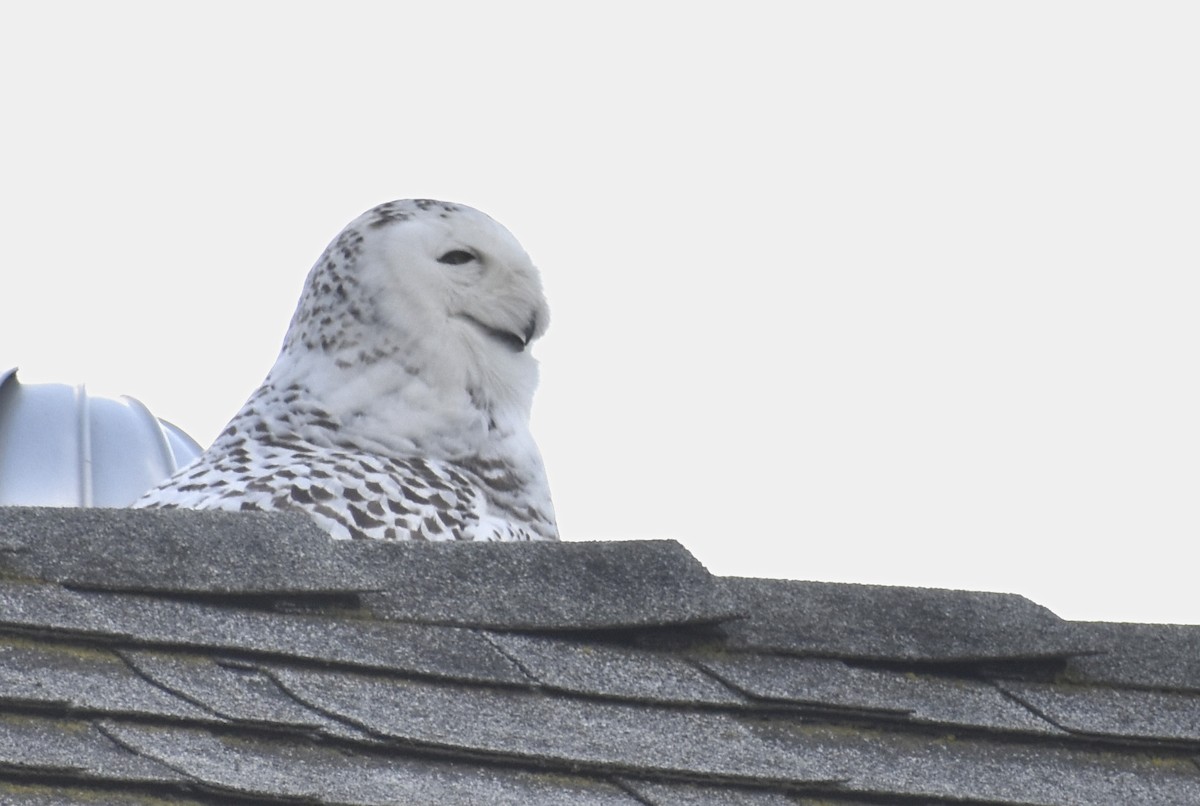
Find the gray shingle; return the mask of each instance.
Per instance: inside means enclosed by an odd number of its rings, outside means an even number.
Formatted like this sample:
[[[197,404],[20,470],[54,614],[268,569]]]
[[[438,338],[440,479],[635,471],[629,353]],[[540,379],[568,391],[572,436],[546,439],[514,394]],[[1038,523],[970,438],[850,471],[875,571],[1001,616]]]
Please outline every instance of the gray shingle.
[[[834,709],[875,711],[886,717],[905,718],[920,722],[1043,734],[1063,732],[1013,701],[992,685],[984,682],[924,673],[901,672],[853,667],[841,661],[825,659],[734,654],[700,656],[696,661],[733,686],[755,697]]]
[[[358,618],[339,618],[279,613],[130,594],[74,592],[46,584],[11,584],[0,586],[0,624],[39,633],[63,633],[178,647],[199,647],[287,655],[319,661],[447,677],[516,684],[529,682],[513,663],[477,633],[469,629],[375,622]]]
[[[697,560],[673,540],[614,543],[517,544],[332,541],[305,516],[295,513],[236,513],[201,511],[0,507],[0,575],[64,583],[75,588],[116,591],[246,595],[381,592],[364,598],[379,617],[405,621],[505,628],[588,629],[664,624],[711,623],[734,615],[730,601]],[[463,597],[463,590],[504,589],[505,597]]]
[[[221,664],[207,656],[143,650],[121,650],[121,656],[144,677],[163,689],[193,701],[230,720],[321,732],[326,735],[358,741],[369,741],[369,737],[361,731],[343,723],[324,716],[303,705],[282,691],[268,675],[248,664]]]
[[[850,793],[891,803],[902,796],[926,802],[931,799],[1017,806],[1112,806],[1131,803],[1140,806],[1177,806],[1200,803],[1200,776],[1195,765],[1180,753],[1117,754],[1100,750],[945,734],[937,736],[873,729],[849,730],[840,726],[814,725],[779,720],[761,723],[758,730],[798,755],[820,754],[831,765],[854,770],[842,787]]]
[[[928,662],[1001,661],[1064,657],[1090,650],[1095,646],[1048,610],[1018,595],[848,584],[733,578],[722,580],[739,609],[751,617],[724,625],[730,648],[874,660],[896,660]]]
[[[204,731],[107,723],[104,730],[119,742],[147,758],[179,770],[209,786],[236,794],[359,806],[393,806],[397,804],[437,804],[441,806],[558,806],[569,803],[585,806],[638,806],[634,799],[610,783],[578,776],[537,774],[501,768],[345,750],[310,744],[306,745],[210,734]]]
[[[1128,738],[1143,738],[1200,742],[1200,701],[1196,697],[1175,693],[1116,689],[1067,685],[1009,682],[1000,682],[1003,689],[1042,713],[1066,730],[1095,735]]]
[[[717,622],[735,614],[734,605],[699,562],[675,541],[527,543],[453,543],[425,544],[408,542],[354,541],[340,547],[356,566],[371,569],[377,587],[387,592],[363,596],[364,603],[380,617],[397,620],[510,629],[576,630]],[[478,591],[504,591],[502,596],[479,595]]]
[[[204,803],[174,794],[166,798],[157,797],[141,792],[119,792],[111,788],[106,788],[101,802],[95,790],[80,786],[64,786],[45,784],[16,784],[0,781],[0,804],[7,806],[78,806],[83,803],[101,806],[211,806],[211,800]]]
[[[183,777],[168,767],[124,750],[86,721],[0,713],[0,769],[16,767],[46,776],[72,775],[109,782],[161,783],[183,781]]]
[[[535,680],[546,686],[567,691],[650,702],[672,702],[711,705],[736,705],[748,703],[746,699],[679,657],[593,642],[517,634],[484,633]]]
[[[783,793],[749,789],[735,789],[724,786],[704,786],[695,784],[654,782],[641,780],[622,779],[622,783],[650,806],[797,806],[796,800]]]
[[[0,574],[59,582],[81,588],[172,593],[326,593],[358,590],[369,584],[362,579],[362,570],[338,555],[335,542],[300,513],[232,513],[217,511],[142,510],[21,507],[0,507]]]
[[[700,563],[675,541],[533,543],[440,543],[436,545],[361,541],[345,547],[358,564],[373,569],[383,593],[364,596],[366,605],[383,618],[439,624],[452,624],[524,630],[596,630],[600,628],[711,623],[734,615],[733,604]],[[504,590],[505,596],[463,596],[466,590]]]
[[[837,780],[847,773],[818,754],[795,754],[771,742],[763,742],[735,719],[724,714],[549,696],[536,692],[460,687],[277,667],[271,671],[288,691],[309,705],[386,736],[420,745],[539,762],[556,762],[577,769],[641,770],[733,779],[761,779],[802,783]]]
[[[1100,652],[1070,659],[1067,669],[1068,677],[1075,680],[1153,688],[1173,689],[1200,692],[1200,626],[1189,625],[1141,624],[1078,622],[1071,625],[1084,640],[1094,645]]]
[[[11,636],[0,645],[0,703],[59,707],[71,711],[91,711],[103,713],[153,715],[185,719],[220,721],[218,717],[147,682],[114,653],[89,647],[49,644]]]

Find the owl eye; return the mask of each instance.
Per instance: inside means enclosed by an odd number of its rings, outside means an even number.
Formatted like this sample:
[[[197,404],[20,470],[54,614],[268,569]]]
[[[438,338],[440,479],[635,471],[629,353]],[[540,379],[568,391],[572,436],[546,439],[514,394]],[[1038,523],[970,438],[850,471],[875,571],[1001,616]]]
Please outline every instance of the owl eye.
[[[463,250],[450,250],[438,258],[438,262],[450,265],[461,265],[476,260],[476,256],[471,253]]]

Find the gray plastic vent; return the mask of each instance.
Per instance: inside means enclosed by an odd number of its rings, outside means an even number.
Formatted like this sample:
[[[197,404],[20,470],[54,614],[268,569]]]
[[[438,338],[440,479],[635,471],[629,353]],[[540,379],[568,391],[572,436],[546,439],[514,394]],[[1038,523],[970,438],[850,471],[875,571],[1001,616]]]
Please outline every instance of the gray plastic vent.
[[[156,418],[141,402],[129,397],[112,398],[90,395],[83,385],[51,384],[22,385],[18,382],[15,368],[0,373],[0,505],[84,506],[123,507],[203,452],[192,438],[175,426]]]

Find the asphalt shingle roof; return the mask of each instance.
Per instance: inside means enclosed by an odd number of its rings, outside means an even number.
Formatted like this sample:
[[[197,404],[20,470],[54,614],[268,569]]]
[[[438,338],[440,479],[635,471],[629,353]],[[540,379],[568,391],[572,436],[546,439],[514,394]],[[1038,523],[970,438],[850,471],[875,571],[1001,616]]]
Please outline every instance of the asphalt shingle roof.
[[[1067,622],[1019,595],[714,577],[675,542],[453,545],[333,542],[303,518],[180,511],[0,508],[0,803],[9,804],[573,804],[664,806],[940,803],[1007,804],[1200,804],[1200,627]]]

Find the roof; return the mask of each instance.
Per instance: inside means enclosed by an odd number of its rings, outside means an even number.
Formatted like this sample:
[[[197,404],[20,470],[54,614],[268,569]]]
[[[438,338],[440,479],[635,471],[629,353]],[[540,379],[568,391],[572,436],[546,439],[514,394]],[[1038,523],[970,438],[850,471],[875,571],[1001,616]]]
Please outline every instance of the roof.
[[[1200,804],[1200,627],[1069,622],[1015,594],[714,577],[676,542],[453,544],[334,542],[300,516],[142,510],[4,508],[0,510],[0,802],[7,804],[585,804],[637,806],[959,803],[988,804]]]

